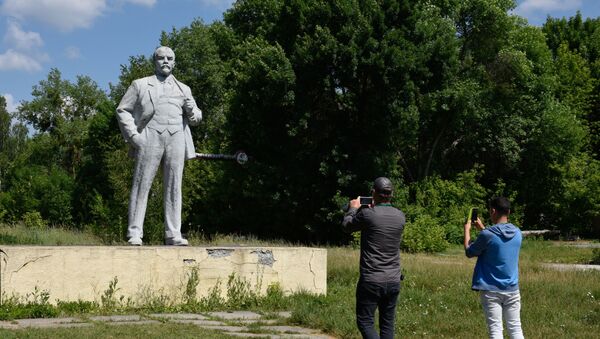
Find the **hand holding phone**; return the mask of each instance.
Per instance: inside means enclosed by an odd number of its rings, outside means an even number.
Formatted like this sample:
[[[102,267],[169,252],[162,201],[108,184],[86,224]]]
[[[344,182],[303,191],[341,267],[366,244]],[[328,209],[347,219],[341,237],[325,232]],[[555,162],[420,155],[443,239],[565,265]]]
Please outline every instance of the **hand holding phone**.
[[[478,218],[478,208],[472,208],[471,211],[470,215],[470,219],[472,223],[476,223]]]
[[[372,205],[373,201],[373,197],[361,196],[359,198],[361,207],[367,207],[371,205]]]
[[[469,214],[467,222],[467,224],[471,223],[470,224],[475,227],[479,230],[481,231],[481,230],[485,229],[485,227],[478,215],[478,209],[476,208],[471,208]]]

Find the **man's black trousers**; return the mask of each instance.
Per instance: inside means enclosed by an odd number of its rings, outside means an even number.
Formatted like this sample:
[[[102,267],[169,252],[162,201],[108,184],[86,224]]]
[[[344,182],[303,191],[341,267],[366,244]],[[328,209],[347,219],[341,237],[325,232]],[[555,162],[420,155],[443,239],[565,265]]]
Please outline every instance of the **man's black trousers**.
[[[356,305],[357,325],[364,339],[386,339],[394,337],[394,329],[395,311],[397,300],[400,290],[400,281],[379,283],[373,282],[366,282],[360,279],[357,285],[356,296]],[[377,307],[379,310],[379,318],[380,336],[375,329],[374,314]]]

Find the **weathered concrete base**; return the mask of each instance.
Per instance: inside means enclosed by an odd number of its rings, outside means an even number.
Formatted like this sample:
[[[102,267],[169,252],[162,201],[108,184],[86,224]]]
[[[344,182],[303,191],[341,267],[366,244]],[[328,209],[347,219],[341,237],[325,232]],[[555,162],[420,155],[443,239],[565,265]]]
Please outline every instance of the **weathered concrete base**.
[[[174,301],[178,298],[183,298],[187,286],[196,286],[196,296],[200,298],[208,295],[218,287],[222,296],[226,296],[227,282],[231,275],[249,284],[253,291],[264,293],[269,285],[278,284],[286,294],[301,291],[318,294],[326,294],[327,253],[325,249],[296,247],[182,247],[164,246],[120,247],[98,246],[0,246],[0,294],[3,299],[14,295],[24,297],[36,290],[49,292],[49,302],[64,301],[101,301],[102,296],[109,296],[134,302],[146,300],[158,296],[167,296]],[[108,287],[116,281],[116,286]]]

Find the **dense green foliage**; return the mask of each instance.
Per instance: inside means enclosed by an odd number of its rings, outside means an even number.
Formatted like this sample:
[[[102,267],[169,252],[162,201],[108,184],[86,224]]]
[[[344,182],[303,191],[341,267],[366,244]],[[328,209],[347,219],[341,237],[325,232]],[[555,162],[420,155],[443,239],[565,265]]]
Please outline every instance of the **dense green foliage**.
[[[569,19],[549,19],[543,27],[534,27],[509,12],[516,4],[511,0],[436,0],[432,1],[368,0],[303,1],[295,0],[239,0],[225,13],[223,22],[207,24],[195,20],[189,26],[163,33],[159,43],[173,47],[177,57],[176,77],[190,86],[204,114],[204,122],[192,131],[198,152],[232,153],[241,148],[253,157],[247,166],[203,161],[188,161],[184,178],[184,232],[255,234],[262,237],[328,243],[348,242],[352,237],[340,228],[341,207],[348,198],[369,193],[369,183],[381,174],[390,177],[398,187],[395,204],[408,213],[407,236],[428,235],[411,227],[430,227],[444,237],[433,247],[460,240],[461,224],[471,206],[485,210],[485,200],[495,193],[509,196],[514,202],[514,219],[525,228],[550,228],[591,237],[600,237],[600,112],[600,19],[583,20],[579,14]],[[3,100],[0,104],[0,220],[15,221],[35,210],[52,225],[89,225],[108,242],[120,240],[124,235],[128,196],[133,166],[118,130],[114,109],[131,80],[153,73],[147,56],[134,56],[122,67],[119,80],[106,96],[89,77],[78,77],[74,83],[62,79],[56,68],[32,90],[33,100],[20,105],[18,117],[36,128],[36,134],[28,139],[22,123],[12,126]],[[149,201],[145,229],[146,241],[160,241],[162,232],[161,182],[156,179]]]

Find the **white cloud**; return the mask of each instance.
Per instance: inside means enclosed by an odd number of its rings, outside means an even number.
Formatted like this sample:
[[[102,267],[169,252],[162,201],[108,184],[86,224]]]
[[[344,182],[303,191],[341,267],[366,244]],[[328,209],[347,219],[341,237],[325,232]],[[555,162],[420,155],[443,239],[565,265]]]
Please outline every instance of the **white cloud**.
[[[14,70],[21,71],[34,72],[42,69],[41,63],[49,59],[48,55],[40,50],[43,45],[43,41],[39,33],[35,32],[25,32],[18,23],[10,19],[7,24],[7,29],[4,38],[5,42],[10,48],[0,55],[0,71]]]
[[[64,31],[70,31],[77,28],[86,28],[91,26],[95,18],[103,14],[107,6],[105,0],[5,0],[0,10],[3,14],[23,20],[32,19],[43,22]]]
[[[42,52],[43,41],[39,33],[23,31],[20,24],[30,21],[42,22],[66,32],[81,28],[87,28],[91,26],[96,18],[104,14],[111,6],[126,3],[150,7],[154,6],[158,0],[0,0],[0,14],[10,17],[4,40],[9,48],[0,57],[0,71],[11,70],[22,70],[30,72],[42,70],[42,63],[49,59],[48,55]],[[76,59],[82,57],[79,49],[73,46],[65,48],[65,56],[70,59]]]
[[[42,69],[40,62],[33,57],[14,50],[10,49],[4,53],[0,55],[0,71],[19,70],[25,71],[32,72],[38,71]],[[43,55],[38,58],[41,59],[47,59],[47,56]]]
[[[78,47],[70,46],[65,49],[65,56],[69,59],[73,60],[78,59],[81,57],[81,53]]]
[[[14,98],[11,94],[6,93],[1,95],[6,99],[6,108],[9,113],[17,112],[16,111],[18,106]]]
[[[545,14],[552,11],[557,11],[574,10],[580,8],[582,1],[580,0],[524,0],[516,9],[516,11],[522,13],[530,13],[534,12],[541,11]]]
[[[96,18],[102,15],[109,9],[110,5],[127,2],[132,4],[150,7],[154,6],[158,0],[5,0],[0,9],[0,13],[22,20],[32,19],[36,21],[42,22],[66,32],[81,28],[87,28],[91,26]]]
[[[23,31],[18,23],[14,21],[9,21],[7,29],[4,40],[7,44],[14,46],[15,49],[20,50],[30,50],[39,47],[43,46],[43,41],[39,33],[35,32],[27,32]]]

